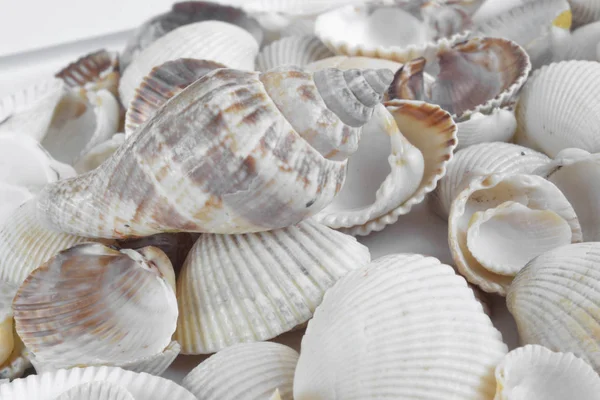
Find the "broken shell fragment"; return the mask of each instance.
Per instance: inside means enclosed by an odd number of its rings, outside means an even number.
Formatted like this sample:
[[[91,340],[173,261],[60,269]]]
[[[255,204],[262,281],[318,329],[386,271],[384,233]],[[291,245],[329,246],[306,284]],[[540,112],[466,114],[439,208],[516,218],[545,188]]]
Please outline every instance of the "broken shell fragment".
[[[118,86],[120,77],[119,68],[119,61],[117,53],[109,52],[105,50],[100,50],[82,57],[61,70],[55,76],[63,80],[71,89],[81,89],[87,92],[92,91],[107,90],[115,96],[118,96]]]
[[[259,71],[266,71],[273,68],[285,65],[294,65],[303,67],[313,62],[326,58],[334,56],[334,54],[322,43],[320,39],[312,35],[305,36],[288,36],[280,39],[263,48],[258,55],[256,62],[256,69]]]

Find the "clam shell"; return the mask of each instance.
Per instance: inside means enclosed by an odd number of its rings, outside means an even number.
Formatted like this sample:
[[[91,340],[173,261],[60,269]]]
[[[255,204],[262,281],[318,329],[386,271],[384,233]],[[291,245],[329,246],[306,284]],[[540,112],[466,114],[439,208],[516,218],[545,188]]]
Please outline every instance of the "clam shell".
[[[449,244],[452,256],[459,272],[469,281],[487,292],[505,295],[509,285],[514,277],[531,259],[554,247],[582,241],[581,227],[572,206],[556,186],[539,176],[512,174],[496,174],[472,179],[467,187],[452,202],[449,219]]]
[[[458,144],[455,150],[460,150],[473,145],[490,142],[510,142],[516,132],[517,124],[513,109],[508,108],[495,108],[489,114],[477,113],[472,114],[467,120],[457,123],[457,134]]]
[[[572,352],[592,366],[596,372],[600,372],[600,338],[597,328],[600,324],[599,316],[596,311],[600,306],[600,243],[586,243],[567,245],[545,253],[533,260],[517,275],[509,289],[507,299],[508,308],[515,319],[522,344],[539,344],[555,351]]]
[[[118,96],[118,87],[120,76],[118,54],[104,50],[99,50],[80,58],[59,71],[55,76],[61,79],[66,83],[68,87],[75,89],[80,88],[86,91],[96,91],[105,89],[111,92],[114,96]]]
[[[370,262],[369,250],[350,236],[335,231],[310,220],[288,228],[261,233],[240,235],[201,235],[189,254],[178,279],[177,288],[180,316],[175,339],[182,343],[182,354],[205,354],[214,352],[237,343],[269,340],[305,322],[311,318],[325,291],[348,272]]]
[[[600,152],[600,115],[594,111],[600,108],[600,97],[597,95],[600,89],[600,63],[585,61],[567,61],[549,65],[534,72],[523,89],[516,110],[517,125],[516,142],[543,152],[554,158],[564,148],[579,148],[593,153]]]
[[[162,400],[166,399],[189,400],[196,400],[196,397],[173,381],[143,373],[137,373],[114,367],[103,367],[74,368],[69,370],[60,370],[37,375],[32,375],[26,378],[16,380],[7,384],[0,385],[0,399],[5,400],[55,400],[59,396],[77,386],[92,382],[105,382],[123,387],[137,400]]]
[[[126,137],[124,133],[118,133],[113,135],[110,139],[96,145],[80,157],[77,162],[74,163],[74,167],[77,172],[81,174],[91,171],[97,168],[115,153],[117,149],[125,143]]]
[[[161,353],[171,343],[171,337],[175,330],[178,312],[174,290],[175,279],[171,264],[165,254],[157,248],[147,247],[137,251],[125,249],[120,252],[99,244],[92,243],[78,245],[61,252],[31,273],[21,285],[13,301],[14,318],[17,332],[28,349],[33,353],[40,364],[50,364],[54,369],[82,365],[120,365]]]
[[[302,349],[294,377],[294,396],[295,400],[402,398],[437,399],[445,398],[466,399],[490,399],[495,392],[494,368],[507,351],[499,331],[495,329],[463,278],[456,275],[451,267],[442,264],[436,259],[419,255],[399,254],[381,258],[349,274],[330,289],[309,324],[302,342]]]
[[[246,400],[266,400],[274,391],[278,389],[283,400],[292,400],[294,372],[299,355],[295,350],[281,344],[268,342],[259,342],[236,345],[225,349],[210,357],[195,368],[180,383],[200,400],[237,400],[242,398]]]
[[[570,353],[556,353],[544,347],[535,345],[529,345],[509,352],[496,368],[496,378],[498,385],[495,400],[546,399],[566,399],[595,400],[600,392],[600,377],[586,362]]]
[[[600,43],[600,21],[587,25],[583,26],[573,31],[570,39],[568,48],[563,56],[564,60],[579,60],[598,61],[597,52],[597,47]]]
[[[256,69],[259,71],[266,71],[273,68],[284,65],[290,65],[305,66],[311,63],[335,55],[315,36],[309,35],[307,36],[287,36],[263,48],[258,55],[256,62]]]
[[[53,400],[80,400],[84,399],[89,400],[136,400],[127,389],[119,385],[107,382],[89,382],[74,387],[64,392]]]
[[[593,0],[568,0],[572,10],[573,16],[573,26],[577,27],[594,22],[600,20],[600,5],[597,1]]]
[[[452,202],[461,191],[468,186],[470,180],[476,177],[498,173],[530,174],[542,166],[549,164],[551,160],[545,155],[524,147],[508,143],[482,143],[458,151],[447,166],[447,172],[440,182],[432,196],[432,205],[437,214],[444,219],[448,218],[449,213]]]
[[[401,4],[394,6],[372,5],[354,6],[350,5],[321,14],[317,19],[315,25],[315,34],[322,40],[324,44],[337,54],[352,56],[362,56],[386,59],[399,62],[404,62],[422,56],[430,56],[439,45],[446,44],[450,45],[464,40],[468,35],[462,27],[450,37],[437,38],[438,33],[424,21],[420,11],[407,9]]]
[[[181,58],[189,58],[209,60],[223,64],[229,67],[245,70],[253,70],[255,57],[258,53],[258,44],[253,36],[247,31],[235,25],[219,21],[206,21],[191,24],[180,27],[159,38],[139,54],[125,70],[120,82],[119,89],[122,104],[127,107],[135,95],[135,91],[154,67],[169,61]]]
[[[456,127],[450,115],[437,106],[421,102],[393,101],[385,103],[387,112],[381,106],[382,114],[376,114],[369,124],[364,127],[362,141],[358,151],[350,158],[347,180],[342,190],[329,206],[315,216],[316,220],[334,228],[346,228],[348,233],[355,235],[366,235],[373,231],[380,231],[386,226],[397,221],[400,215],[407,214],[413,206],[423,201],[426,194],[434,190],[439,180],[445,173],[445,167],[451,158],[456,142]]]

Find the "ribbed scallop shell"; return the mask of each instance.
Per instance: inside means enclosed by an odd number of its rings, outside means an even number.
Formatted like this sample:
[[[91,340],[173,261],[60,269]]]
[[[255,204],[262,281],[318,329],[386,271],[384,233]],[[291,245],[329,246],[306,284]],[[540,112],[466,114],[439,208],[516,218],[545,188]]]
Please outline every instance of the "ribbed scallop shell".
[[[564,246],[548,252],[531,261],[517,276],[510,287],[507,298],[507,305],[517,324],[521,342],[525,344],[539,344],[555,351],[571,352],[591,365],[596,372],[600,372],[600,337],[598,330],[600,319],[597,311],[600,307],[600,242],[590,242]]]
[[[225,349],[212,356],[193,369],[182,381],[181,385],[192,393],[200,400],[265,400],[278,388],[282,400],[292,400],[293,382],[294,373],[299,354],[294,350],[281,344],[268,342],[259,342],[257,343],[240,344]]]
[[[594,22],[600,20],[600,5],[597,1],[593,0],[568,0],[570,4],[572,10],[573,16],[573,26],[577,27]]]
[[[457,134],[458,144],[455,150],[460,150],[470,146],[482,143],[499,142],[510,142],[516,131],[517,124],[514,111],[508,107],[504,108],[495,108],[489,114],[477,113],[472,114],[467,120],[457,123]]]
[[[23,379],[19,379],[7,384],[0,385],[0,399],[5,400],[55,400],[59,396],[80,385],[93,382],[105,382],[120,386],[128,391],[135,400],[162,400],[166,399],[189,400],[198,400],[190,392],[170,380],[143,373],[137,373],[114,367],[88,367],[86,368],[76,368],[68,370],[60,370],[37,375],[32,375]]]
[[[256,61],[256,69],[259,71],[266,71],[273,68],[284,65],[288,65],[305,66],[315,61],[334,56],[334,54],[322,43],[320,39],[311,35],[306,36],[288,36],[272,43],[262,49],[258,55]]]
[[[126,139],[125,134],[121,133],[116,133],[109,139],[96,145],[83,154],[74,165],[75,170],[80,174],[82,174],[93,170],[97,168],[106,160],[111,157],[113,153],[115,153],[118,148],[124,144]]]
[[[600,21],[581,27],[572,32],[568,48],[563,57],[564,60],[579,60],[598,61],[597,54],[597,47],[600,43]]]
[[[53,400],[135,400],[128,390],[122,386],[107,382],[89,382],[74,387],[64,392]]]
[[[137,251],[127,250],[117,251],[99,244],[81,244],[61,252],[31,273],[21,285],[13,302],[14,317],[17,331],[27,348],[33,353],[40,364],[50,364],[53,369],[81,365],[120,365],[159,354],[170,344],[172,335],[175,331],[178,312],[173,288],[175,279],[171,264],[165,254],[157,248],[147,247]]]
[[[349,271],[365,265],[370,261],[369,251],[352,237],[335,231],[310,220],[288,228],[261,233],[240,235],[202,235],[191,250],[179,277],[177,290],[180,313],[176,338],[181,344],[183,354],[203,354],[215,352],[237,343],[258,341],[271,339],[307,321],[321,301],[324,292]]]
[[[213,71],[191,85],[169,101],[99,168],[85,175],[45,187],[38,199],[38,215],[47,226],[60,231],[87,236],[120,238],[181,231],[223,233],[246,233],[289,226],[315,214],[326,206],[341,189],[346,173],[346,158],[356,150],[362,125],[369,121],[392,77],[389,70],[322,70],[311,74],[294,67],[282,67],[265,73],[223,69]]]
[[[562,400],[574,399],[583,400],[596,400],[600,391],[600,377],[586,362],[570,353],[556,353],[544,347],[535,345],[528,345],[509,352],[496,368],[496,377],[498,384],[495,400],[545,400],[549,399]]]
[[[309,324],[302,342],[302,349],[294,378],[294,400],[340,400],[393,398],[446,399],[491,399],[495,390],[494,368],[507,351],[500,333],[494,327],[462,277],[457,276],[451,267],[441,264],[437,259],[418,255],[400,254],[381,258],[349,274],[330,289]]]
[[[100,50],[82,57],[65,67],[55,75],[66,83],[68,87],[75,89],[80,88],[86,91],[97,91],[103,89],[110,91],[114,96],[118,96],[118,88],[120,76],[119,69],[119,61],[117,53],[109,52],[105,50]]]
[[[587,61],[567,61],[549,65],[533,73],[523,89],[516,109],[517,127],[516,139],[518,143],[536,149],[554,157],[563,149],[572,147],[582,149],[593,153],[600,152],[600,114],[596,112],[600,107],[600,63]]]
[[[122,104],[127,108],[135,95],[135,91],[153,68],[168,61],[180,58],[189,58],[211,60],[225,65],[231,68],[246,70],[253,70],[255,57],[258,53],[258,44],[253,36],[247,31],[235,25],[219,21],[207,21],[190,24],[180,27],[159,38],[139,54],[125,70],[120,82],[119,89]]]
[[[482,143],[458,151],[447,167],[447,172],[440,182],[432,196],[432,204],[437,214],[444,219],[448,218],[451,204],[454,199],[468,184],[471,178],[497,173],[518,173],[529,174],[541,167],[549,164],[551,160],[545,155],[524,147],[508,143]]]
[[[571,205],[558,188],[541,177],[532,175],[506,174],[495,174],[472,179],[469,184],[453,201],[449,216],[448,239],[452,256],[459,272],[470,282],[487,292],[505,295],[511,282],[518,271],[534,257],[549,249],[549,245],[559,245],[582,242],[581,226]],[[490,232],[471,232],[472,228],[481,231],[481,222],[476,218],[489,218],[493,215],[485,215],[490,210],[494,210],[496,217],[497,236]],[[471,235],[486,234],[488,238],[477,243]],[[565,236],[563,226],[559,223],[564,221],[571,234]],[[475,245],[490,247],[486,251],[480,248],[475,252]],[[550,211],[544,214],[535,214],[536,211]],[[510,213],[517,213],[517,217],[511,217]]]

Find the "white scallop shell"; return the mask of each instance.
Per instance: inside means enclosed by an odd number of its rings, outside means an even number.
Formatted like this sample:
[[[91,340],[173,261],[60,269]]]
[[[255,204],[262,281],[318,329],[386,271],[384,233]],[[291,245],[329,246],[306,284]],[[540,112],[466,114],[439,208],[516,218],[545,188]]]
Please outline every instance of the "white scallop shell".
[[[549,164],[551,160],[545,155],[524,147],[508,143],[494,143],[484,143],[468,147],[457,152],[447,167],[447,173],[441,180],[432,197],[432,205],[437,214],[444,219],[448,218],[452,201],[468,184],[472,178],[496,173],[520,173],[529,174],[542,166]]]
[[[600,43],[600,21],[587,25],[585,25],[573,31],[570,39],[568,48],[563,57],[564,60],[580,60],[597,61],[597,47]]]
[[[600,4],[595,0],[568,0],[570,4],[572,10],[573,16],[573,23],[574,27],[578,27],[587,24],[600,20]]]
[[[107,382],[89,382],[74,387],[64,392],[53,400],[136,400],[127,389],[119,385]]]
[[[124,133],[116,133],[109,139],[98,144],[91,148],[84,154],[79,159],[74,165],[76,171],[81,174],[95,169],[111,156],[119,147],[125,143],[126,137]]]
[[[310,35],[308,36],[288,36],[278,40],[263,48],[258,55],[256,61],[256,69],[263,72],[276,67],[284,65],[289,65],[304,66],[313,62],[335,55],[315,36]]]
[[[479,286],[484,291],[504,295],[517,272],[536,256],[558,246],[582,241],[581,227],[572,206],[557,187],[540,176],[512,174],[496,174],[472,179],[467,187],[452,202],[449,219],[449,244],[452,256],[459,272],[470,282]]]
[[[55,400],[59,396],[77,386],[92,382],[108,382],[123,387],[132,395],[135,400],[163,400],[167,399],[188,400],[198,400],[190,392],[170,380],[143,373],[137,373],[114,367],[88,367],[86,368],[76,368],[68,370],[60,370],[37,375],[32,375],[26,378],[18,379],[6,384],[0,385],[0,399],[5,400]]]
[[[517,125],[516,142],[543,152],[552,157],[556,156],[563,149],[572,147],[583,149],[592,153],[600,152],[600,114],[596,112],[600,107],[600,63],[587,61],[567,61],[549,65],[534,72],[522,90],[516,110]]]
[[[555,351],[571,352],[591,365],[597,373],[600,372],[600,336],[597,329],[600,324],[600,316],[597,312],[600,306],[600,243],[590,242],[564,246],[543,254],[530,262],[516,277],[509,289],[507,299],[508,308],[517,323],[520,339],[523,344],[539,344]]]
[[[258,44],[253,36],[247,31],[235,25],[219,21],[206,21],[185,25],[176,29],[158,39],[139,54],[131,63],[124,72],[120,82],[119,91],[122,104],[127,107],[134,96],[135,91],[144,78],[155,67],[168,61],[180,58],[190,58],[212,60],[233,68],[253,71],[255,58],[258,53]]]
[[[497,392],[494,400],[567,400],[571,399],[584,400],[596,400],[600,391],[600,376],[585,362],[571,353],[558,353],[541,346],[533,345],[528,345],[509,352],[496,368]]]
[[[176,338],[181,345],[183,354],[204,354],[214,352],[237,343],[267,340],[287,331],[311,318],[325,291],[348,272],[370,262],[369,250],[352,237],[330,229],[309,219],[296,226],[262,233],[237,235],[223,235],[205,234],[200,237],[190,252],[178,279],[177,290],[180,313]]]
[[[302,342],[302,349],[294,377],[294,400],[308,400],[408,398],[431,399],[490,399],[495,392],[494,368],[507,351],[500,332],[496,330],[462,277],[457,276],[451,267],[441,264],[437,259],[418,255],[401,254],[384,257],[347,275],[329,290],[309,324]]]
[[[515,134],[517,124],[514,111],[508,108],[494,108],[491,112],[486,114],[478,112],[473,114],[466,120],[457,123],[457,136],[458,142],[456,150],[459,150],[477,144],[489,142],[509,142]]]
[[[200,400],[266,400],[275,390],[279,391],[282,400],[292,400],[293,383],[294,373],[299,355],[295,350],[281,344],[268,342],[253,343],[239,344],[222,350],[208,358],[190,372],[182,381],[181,385],[192,393]]]

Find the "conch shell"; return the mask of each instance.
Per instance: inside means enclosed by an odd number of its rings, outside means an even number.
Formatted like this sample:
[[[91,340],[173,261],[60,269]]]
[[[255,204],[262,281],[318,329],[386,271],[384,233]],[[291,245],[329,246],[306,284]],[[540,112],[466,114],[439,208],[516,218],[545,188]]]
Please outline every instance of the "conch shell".
[[[346,160],[357,148],[361,127],[369,121],[392,77],[390,70],[349,70],[325,69],[311,74],[295,67],[284,67],[261,73],[227,69],[215,70],[195,82],[169,101],[100,167],[85,175],[46,186],[37,199],[37,217],[49,228],[79,236],[117,238],[178,231],[224,233],[256,232],[289,226],[317,213],[329,204],[342,187],[346,172]]]

